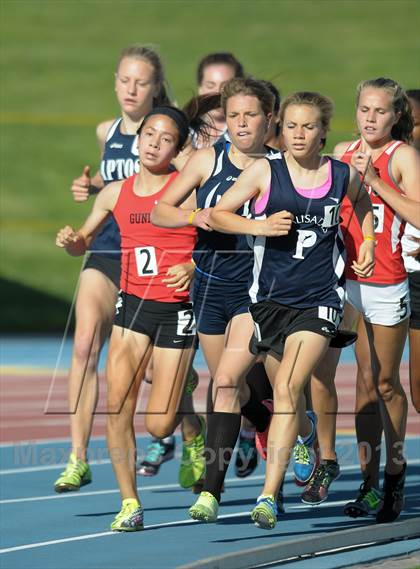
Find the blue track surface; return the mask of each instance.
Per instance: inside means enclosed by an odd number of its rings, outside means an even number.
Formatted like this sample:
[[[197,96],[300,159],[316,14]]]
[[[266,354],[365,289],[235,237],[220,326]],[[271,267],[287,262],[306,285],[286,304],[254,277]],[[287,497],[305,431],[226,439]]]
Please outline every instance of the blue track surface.
[[[108,531],[109,525],[121,505],[110,463],[106,461],[105,441],[101,440],[92,441],[91,458],[103,461],[93,466],[94,483],[78,492],[59,496],[52,491],[52,484],[62,467],[51,463],[63,461],[68,449],[66,443],[55,442],[50,444],[10,446],[1,448],[1,547],[0,566],[4,569],[90,568],[113,569],[117,567],[171,568],[199,559],[320,533],[372,524],[373,520],[355,521],[342,516],[343,504],[353,498],[360,483],[360,476],[353,452],[353,438],[340,436],[339,444],[344,474],[332,485],[330,499],[322,507],[312,508],[303,505],[299,499],[299,489],[288,479],[285,488],[287,512],[272,532],[257,529],[250,520],[249,513],[262,486],[263,468],[261,464],[253,477],[239,480],[230,468],[218,524],[208,525],[190,521],[186,512],[196,497],[177,486],[178,460],[163,465],[156,478],[139,478],[140,493],[145,511],[146,531],[132,534],[114,534]],[[326,556],[294,563],[294,567],[326,568],[350,565],[356,562],[408,552],[420,548],[419,539]],[[412,461],[408,471],[407,488],[407,507],[400,520],[420,515],[420,475],[419,442],[413,438],[407,441],[408,456]]]

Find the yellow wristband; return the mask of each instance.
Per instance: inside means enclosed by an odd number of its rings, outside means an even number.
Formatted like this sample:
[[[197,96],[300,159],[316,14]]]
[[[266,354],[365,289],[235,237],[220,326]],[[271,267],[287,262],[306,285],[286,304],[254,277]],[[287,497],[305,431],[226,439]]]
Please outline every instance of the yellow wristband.
[[[371,235],[367,235],[365,236],[364,237],[364,241],[375,241],[376,243],[376,237]]]
[[[191,225],[192,225],[193,220],[197,212],[198,214],[199,210],[200,212],[202,208],[197,208],[191,212],[188,218],[188,224]]]

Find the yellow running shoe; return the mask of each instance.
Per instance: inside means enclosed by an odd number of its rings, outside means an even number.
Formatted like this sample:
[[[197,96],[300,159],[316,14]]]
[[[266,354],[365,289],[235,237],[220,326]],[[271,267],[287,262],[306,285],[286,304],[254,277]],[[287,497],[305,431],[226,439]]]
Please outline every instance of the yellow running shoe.
[[[61,473],[59,478],[55,481],[54,486],[55,491],[59,493],[79,490],[81,486],[91,483],[92,479],[91,471],[88,463],[82,460],[77,458],[75,454],[71,453],[69,457],[69,461],[65,470]]]
[[[200,433],[194,437],[191,441],[183,442],[183,451],[179,474],[179,483],[182,488],[190,488],[201,479],[204,477],[205,467],[205,459],[204,454],[205,442],[206,424],[204,419],[202,416],[198,416],[201,427]]]
[[[256,526],[262,529],[273,529],[277,522],[277,516],[278,512],[275,498],[271,495],[262,495],[257,499],[257,503],[251,513],[251,517],[254,522]]]
[[[111,531],[123,531],[125,532],[140,531],[144,529],[143,520],[143,509],[141,505],[136,499],[129,498],[123,500],[121,510],[117,515],[111,525]]]
[[[192,519],[199,520],[207,522],[217,522],[219,504],[215,497],[211,493],[203,491],[195,503],[189,510],[189,514]]]

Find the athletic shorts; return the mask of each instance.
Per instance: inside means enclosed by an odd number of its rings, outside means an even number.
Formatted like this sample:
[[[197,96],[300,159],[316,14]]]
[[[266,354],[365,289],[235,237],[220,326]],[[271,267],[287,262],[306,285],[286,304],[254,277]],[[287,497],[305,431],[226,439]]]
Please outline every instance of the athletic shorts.
[[[396,325],[410,316],[409,289],[408,279],[398,284],[373,284],[350,280],[346,280],[346,300],[359,312],[364,316],[365,321],[374,324],[389,326]]]
[[[288,307],[270,300],[266,300],[252,305],[249,310],[254,322],[254,334],[251,338],[249,348],[252,354],[269,353],[279,356],[283,356],[284,348],[287,337],[294,333],[302,331],[310,331],[332,339],[337,335],[338,327],[342,315],[341,311],[327,307],[318,307],[302,309]]]
[[[108,257],[103,254],[95,252],[91,252],[88,259],[83,268],[83,270],[90,269],[95,269],[101,272],[113,282],[118,289],[120,288],[121,260],[119,255],[114,258]]]
[[[410,295],[410,305],[411,309],[410,324],[410,328],[415,329],[420,329],[420,271],[408,272],[409,287]]]
[[[243,284],[227,281],[223,281],[208,277],[196,271],[193,284],[192,298],[195,317],[196,319],[198,332],[211,335],[221,335],[225,333],[227,325],[233,317],[239,314],[247,313],[251,302],[248,292],[248,287],[247,283]]]
[[[196,330],[195,321],[191,303],[187,302],[169,303],[150,300],[144,300],[136,296],[120,291],[116,305],[116,314],[113,324],[145,335],[150,338],[154,346],[164,348],[185,349],[195,345]]]

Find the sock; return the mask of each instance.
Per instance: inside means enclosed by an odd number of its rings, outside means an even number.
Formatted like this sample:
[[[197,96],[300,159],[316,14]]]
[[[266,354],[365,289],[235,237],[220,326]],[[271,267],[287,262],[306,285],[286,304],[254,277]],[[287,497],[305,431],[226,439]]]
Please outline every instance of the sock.
[[[241,408],[241,414],[249,420],[256,428],[257,432],[264,432],[269,425],[271,417],[271,413],[264,404],[258,399],[256,391],[250,386],[250,398],[248,402]]]
[[[253,391],[256,397],[260,401],[267,399],[273,399],[273,393],[271,385],[265,370],[264,363],[256,363],[249,371],[246,377],[246,382],[251,390]]]
[[[241,416],[238,414],[219,412],[215,412],[208,416],[206,444],[206,453],[208,453],[208,457],[206,461],[206,476],[203,490],[211,493],[220,503],[220,492],[233,452],[239,433],[241,420]]]
[[[214,410],[212,395],[213,383],[213,378],[210,378],[207,394],[206,406],[206,410],[207,414],[208,415],[212,414]]]
[[[240,434],[241,437],[246,439],[253,440],[255,437],[255,431],[251,430],[241,429]]]
[[[172,442],[172,436],[167,436],[169,437],[166,437],[162,439],[159,440],[165,444],[171,444]]]

